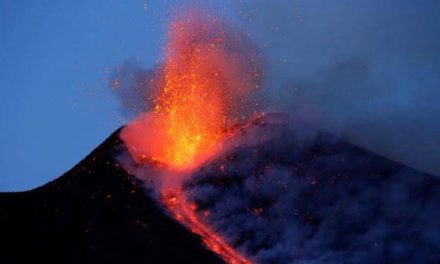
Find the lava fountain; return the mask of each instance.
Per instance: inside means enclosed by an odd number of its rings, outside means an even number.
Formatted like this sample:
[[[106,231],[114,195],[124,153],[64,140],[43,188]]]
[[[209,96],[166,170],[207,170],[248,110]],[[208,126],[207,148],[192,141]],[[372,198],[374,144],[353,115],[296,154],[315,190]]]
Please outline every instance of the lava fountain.
[[[150,174],[145,177],[155,177],[158,199],[176,220],[183,224],[193,232],[201,236],[207,247],[219,255],[229,263],[250,263],[250,261],[237,252],[197,214],[195,205],[189,202],[181,186],[191,170],[196,168],[221,149],[222,142],[227,136],[227,128],[254,113],[258,105],[251,99],[253,92],[259,89],[260,74],[257,53],[243,33],[233,29],[219,18],[196,11],[191,11],[177,18],[171,23],[168,33],[168,43],[165,49],[165,60],[150,83],[154,85],[154,93],[150,95],[147,103],[152,106],[150,111],[142,114],[122,130],[121,136],[134,161],[140,165],[154,165],[155,169],[159,167],[168,173],[158,173],[160,176]]]

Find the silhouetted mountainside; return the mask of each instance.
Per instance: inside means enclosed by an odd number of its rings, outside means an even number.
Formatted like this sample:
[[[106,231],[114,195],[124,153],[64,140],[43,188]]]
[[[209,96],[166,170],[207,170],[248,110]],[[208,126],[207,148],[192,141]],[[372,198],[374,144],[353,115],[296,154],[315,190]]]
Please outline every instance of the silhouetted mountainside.
[[[193,202],[201,217],[208,212],[206,219],[217,233],[221,234],[229,244],[257,263],[331,264],[414,263],[440,263],[440,178],[420,172],[351,144],[340,138],[321,132],[307,131],[305,124],[289,120],[278,114],[270,114],[246,124],[223,146],[224,150],[194,172],[183,188],[188,195],[188,201]]]
[[[31,191],[16,193],[0,193],[0,263],[223,263],[215,254],[205,249],[200,239],[164,214],[144,192],[140,183],[134,178],[128,175],[117,163],[114,158],[121,143],[116,132],[71,170],[58,179]]]
[[[440,178],[417,171],[355,146],[343,140],[324,133],[312,133],[294,122],[295,128],[281,115],[268,115],[237,128],[235,134],[213,158],[195,170],[183,186],[189,201],[195,204],[201,219],[205,219],[213,230],[241,253],[257,263],[356,263],[440,263]],[[146,193],[142,182],[127,173],[114,159],[122,151],[127,156],[116,131],[113,135],[70,171],[58,179],[32,191],[0,194],[0,263],[224,263],[221,259],[205,248],[199,238],[166,215]],[[151,171],[141,166],[129,170],[143,179],[149,179]]]

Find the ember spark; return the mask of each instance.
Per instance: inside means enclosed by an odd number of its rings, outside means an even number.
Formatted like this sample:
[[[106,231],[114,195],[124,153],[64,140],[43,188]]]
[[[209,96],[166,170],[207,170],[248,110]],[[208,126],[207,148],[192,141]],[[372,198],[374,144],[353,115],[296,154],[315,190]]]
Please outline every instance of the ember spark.
[[[254,114],[255,105],[251,99],[251,94],[260,87],[259,82],[260,76],[255,49],[249,43],[243,34],[228,27],[218,18],[195,11],[191,11],[175,20],[169,27],[168,43],[165,49],[165,60],[154,80],[150,82],[155,84],[154,93],[150,95],[147,103],[153,106],[151,111],[142,114],[123,129],[121,136],[132,157],[139,166],[145,165],[163,169],[167,173],[161,173],[157,176],[149,174],[147,176],[159,182],[155,187],[159,200],[174,218],[200,237],[208,248],[222,257],[226,262],[236,264],[252,262],[239,253],[211,228],[204,217],[198,214],[195,204],[188,201],[186,193],[182,191],[182,185],[189,173],[184,173],[196,168],[219,150],[230,126]]]
[[[160,75],[156,92],[149,97],[149,103],[154,105],[153,111],[143,114],[123,130],[122,137],[134,157],[140,164],[146,159],[155,161],[178,170],[194,168],[215,153],[224,135],[227,126],[235,122],[247,114],[254,105],[250,103],[250,94],[258,89],[260,74],[258,69],[256,53],[245,39],[241,33],[230,30],[217,18],[210,16],[204,16],[194,10],[174,21],[169,28],[168,39],[168,44],[165,50],[165,60]]]

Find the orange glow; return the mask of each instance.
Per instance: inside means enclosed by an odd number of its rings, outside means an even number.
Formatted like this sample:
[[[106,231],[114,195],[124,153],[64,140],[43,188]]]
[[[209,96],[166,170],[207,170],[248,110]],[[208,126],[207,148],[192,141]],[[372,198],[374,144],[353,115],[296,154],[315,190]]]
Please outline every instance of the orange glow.
[[[225,242],[221,236],[212,231],[208,225],[203,223],[203,219],[200,219],[196,211],[196,207],[187,201],[183,192],[177,189],[171,189],[167,190],[164,190],[162,194],[162,202],[168,209],[172,213],[174,218],[189,228],[192,232],[201,236],[204,243],[209,249],[223,258],[227,263],[234,264],[251,264],[252,262],[240,254]]]
[[[156,159],[173,166],[180,167],[186,167],[192,164],[201,155],[209,155],[213,150],[221,136],[221,131],[224,126],[225,102],[222,93],[221,82],[216,65],[222,55],[222,50],[216,49],[215,44],[208,46],[195,43],[189,44],[185,43],[187,31],[186,24],[174,23],[171,31],[167,62],[164,68],[165,87],[158,93],[154,113],[161,117],[165,123],[166,135],[168,139],[167,146],[163,147],[164,152],[157,154]]]
[[[201,236],[202,240],[209,249],[218,254],[227,262],[233,264],[252,263],[226,243],[220,235],[213,231],[206,222],[209,211],[197,213],[197,205],[188,201],[181,187],[184,175],[191,175],[177,171],[194,169],[220,149],[221,142],[227,136],[226,132],[228,127],[252,114],[255,106],[252,102],[250,95],[259,88],[260,75],[255,51],[240,32],[225,28],[224,24],[217,18],[193,11],[176,20],[170,25],[164,63],[159,67],[157,76],[148,82],[156,85],[148,103],[153,106],[151,112],[144,113],[124,128],[120,135],[136,163],[160,166],[166,166],[172,174],[172,179],[163,180],[163,175],[158,176],[158,181],[162,181],[158,188],[161,195],[161,201],[174,218],[193,232]]]
[[[152,112],[144,114],[125,128],[121,136],[127,144],[130,151],[138,162],[142,163],[146,159],[159,162],[175,169],[192,169],[208,158],[215,152],[222,138],[227,125],[236,122],[237,118],[243,118],[245,112],[249,112],[248,96],[258,87],[259,77],[254,50],[244,39],[240,33],[227,30],[217,18],[201,15],[197,12],[193,11],[173,22],[169,28],[168,39],[168,44],[165,50],[165,62],[161,69],[161,75],[156,78],[156,92],[150,96],[149,103],[153,105]]]

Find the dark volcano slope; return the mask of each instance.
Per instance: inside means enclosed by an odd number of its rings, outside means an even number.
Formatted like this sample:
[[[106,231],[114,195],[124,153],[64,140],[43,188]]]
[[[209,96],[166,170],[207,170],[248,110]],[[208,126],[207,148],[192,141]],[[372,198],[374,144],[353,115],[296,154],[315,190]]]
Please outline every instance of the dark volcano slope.
[[[298,264],[323,263],[341,264],[404,263],[440,263],[440,178],[422,173],[348,143],[342,139],[323,133],[307,133],[307,137],[298,137],[299,133],[305,129],[294,121],[292,127],[275,116],[267,116],[244,129],[233,138],[222,153],[193,173],[192,178],[185,184],[184,188],[202,215],[206,211],[210,211],[207,219],[218,233],[223,234],[229,243],[259,263],[279,264],[292,263]]]
[[[113,158],[119,150],[120,142],[117,131],[75,167],[58,179],[34,190],[18,193],[0,193],[0,263],[223,263],[217,256],[203,247],[200,239],[166,216],[144,192],[142,186],[122,169]]]

